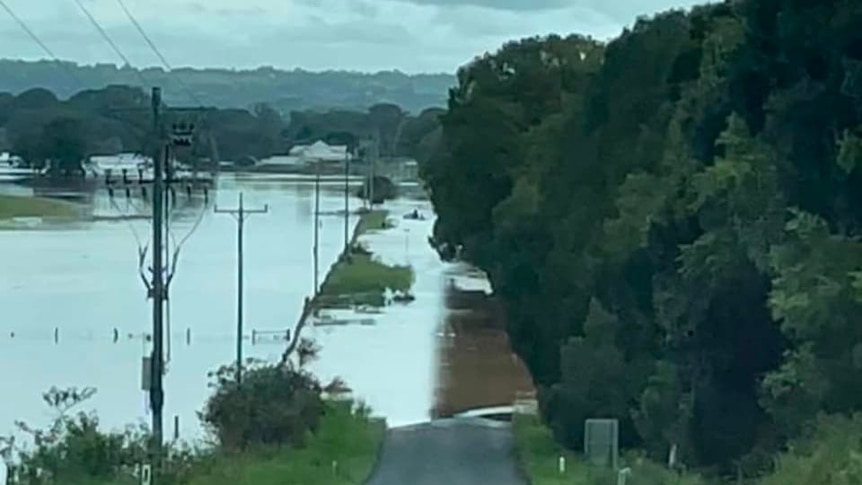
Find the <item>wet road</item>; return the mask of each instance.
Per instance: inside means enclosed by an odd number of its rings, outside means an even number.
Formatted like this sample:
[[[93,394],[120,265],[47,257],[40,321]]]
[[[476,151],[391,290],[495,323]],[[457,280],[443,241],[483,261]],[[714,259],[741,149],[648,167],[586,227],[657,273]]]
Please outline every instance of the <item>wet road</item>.
[[[515,465],[510,427],[505,423],[475,418],[455,418],[434,421],[429,423],[390,430],[384,444],[380,460],[368,485],[523,485],[527,483],[520,477]]]

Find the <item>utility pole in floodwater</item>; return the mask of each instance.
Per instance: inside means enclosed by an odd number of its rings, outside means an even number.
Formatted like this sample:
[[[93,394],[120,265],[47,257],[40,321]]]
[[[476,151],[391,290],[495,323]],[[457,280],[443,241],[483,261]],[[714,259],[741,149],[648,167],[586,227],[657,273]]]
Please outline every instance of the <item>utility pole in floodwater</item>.
[[[346,258],[348,256],[350,235],[349,237],[349,218],[350,214],[349,209],[349,185],[350,163],[351,154],[350,151],[350,146],[348,145],[345,150],[345,160],[344,183],[344,246],[343,250]]]
[[[151,109],[153,120],[151,142],[153,161],[151,212],[152,218],[152,252],[151,278],[147,278],[144,268],[146,249],[139,246],[139,272],[147,290],[148,297],[152,299],[152,347],[150,355],[144,358],[144,376],[143,388],[149,395],[149,401],[152,414],[152,439],[148,450],[151,469],[151,484],[156,484],[161,478],[163,462],[163,424],[165,357],[164,347],[165,311],[169,288],[176,263],[176,249],[171,263],[166,250],[169,205],[167,199],[172,181],[172,171],[165,167],[170,159],[170,146],[190,146],[194,125],[174,125],[168,141],[163,123],[163,111],[162,92],[160,87],[153,87],[151,94]],[[110,181],[105,179],[109,186],[109,197],[113,197]],[[142,184],[146,182],[140,174],[138,183]]]
[[[316,169],[315,182],[314,226],[313,259],[313,278],[314,290],[313,295],[316,297],[319,291],[319,228],[320,222],[319,218],[320,214],[320,162],[319,160],[315,162]]]
[[[379,156],[379,141],[380,133],[379,128],[375,128],[374,132],[361,140],[359,146],[362,154],[362,158],[365,164],[364,179],[361,191],[364,197],[363,206],[369,209],[373,209],[374,191],[374,181],[376,173],[376,163]]]
[[[164,224],[163,164],[164,143],[161,122],[161,89],[155,86],[152,90],[152,104],[154,139],[153,166],[152,215],[153,219],[152,228],[153,249],[152,264],[152,285],[153,313],[152,317],[153,331],[153,346],[150,361],[150,371],[149,394],[152,413],[152,441],[151,458],[155,477],[160,477],[162,458],[163,430],[163,405],[164,401],[163,382],[163,324],[165,291],[163,278],[164,274],[163,254],[164,238],[163,232]]]
[[[373,210],[374,206],[375,188],[376,166],[380,153],[380,131],[379,127],[376,127],[372,143],[373,151],[370,166],[369,193],[369,207]]]
[[[236,347],[236,376],[237,384],[241,384],[242,378],[243,338],[243,262],[244,258],[243,245],[243,230],[246,217],[251,214],[260,214],[267,213],[269,208],[268,205],[264,205],[263,209],[248,209],[244,207],[243,194],[241,191],[239,196],[237,209],[219,209],[217,205],[213,208],[215,213],[226,213],[232,215],[237,222],[237,324]]]

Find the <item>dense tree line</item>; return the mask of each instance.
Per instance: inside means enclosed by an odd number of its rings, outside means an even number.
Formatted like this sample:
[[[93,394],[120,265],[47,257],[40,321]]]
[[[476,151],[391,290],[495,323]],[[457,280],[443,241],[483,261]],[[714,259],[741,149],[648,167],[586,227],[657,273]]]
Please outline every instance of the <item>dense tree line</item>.
[[[152,139],[153,122],[150,97],[142,89],[126,86],[110,86],[105,89],[82,91],[65,100],[57,98],[53,92],[35,87],[16,96],[8,93],[0,93],[0,149],[16,153],[34,165],[40,165],[47,159],[64,159],[63,166],[70,170],[75,170],[85,155],[125,152],[148,152],[153,149],[147,142]],[[165,112],[164,121],[167,126],[180,121],[195,123],[199,126],[197,143],[187,156],[212,157],[214,152],[208,138],[211,134],[218,142],[218,154],[228,160],[248,155],[259,157],[266,156],[284,149],[282,134],[284,123],[280,115],[268,105],[258,104],[252,110],[224,109],[211,109],[198,113],[179,113]]]
[[[293,111],[286,120],[278,110],[265,103],[257,103],[249,109],[210,109],[197,113],[164,111],[165,125],[180,121],[196,123],[196,140],[192,149],[180,154],[186,158],[212,158],[218,155],[221,160],[239,160],[250,157],[258,159],[286,152],[294,144],[324,140],[332,143],[358,145],[359,139],[379,136],[382,156],[417,156],[423,143],[440,129],[438,118],[442,110],[430,109],[413,116],[394,104],[376,104],[367,111],[330,110],[326,111]],[[66,172],[78,170],[79,161],[86,155],[149,151],[153,148],[146,145],[152,134],[152,115],[150,97],[140,88],[117,85],[98,90],[82,91],[65,100],[42,88],[30,89],[16,96],[8,93],[0,93],[0,150],[11,151],[38,166],[46,159],[58,159]]]
[[[806,435],[819,413],[852,413],[862,410],[862,327],[857,320],[862,308],[862,109],[862,4],[855,0],[749,0],[673,11],[642,19],[607,44],[579,36],[536,38],[513,42],[463,68],[450,95],[439,142],[423,172],[439,217],[433,240],[445,256],[459,255],[486,270],[507,310],[507,329],[516,352],[524,359],[538,387],[543,414],[559,438],[574,448],[580,447],[585,417],[619,418],[623,445],[642,447],[662,461],[676,444],[685,463],[721,473],[742,470],[753,475],[772,467],[772,455],[791,439]]]

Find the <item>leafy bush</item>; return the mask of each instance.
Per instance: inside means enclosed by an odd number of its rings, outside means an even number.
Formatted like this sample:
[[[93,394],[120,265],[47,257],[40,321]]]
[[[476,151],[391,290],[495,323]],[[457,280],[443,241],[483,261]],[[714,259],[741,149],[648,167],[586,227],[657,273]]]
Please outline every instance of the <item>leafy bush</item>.
[[[211,375],[216,380],[211,386],[216,390],[206,404],[200,417],[217,439],[220,446],[227,451],[238,451],[253,448],[287,445],[301,447],[308,433],[316,430],[324,408],[321,396],[321,386],[314,376],[304,370],[252,361],[244,367],[241,383],[237,382],[235,366],[224,366]]]
[[[371,176],[365,180],[362,187],[357,190],[355,194],[358,198],[367,199],[373,195],[372,203],[377,204],[381,204],[387,200],[395,199],[398,195],[398,186],[389,178],[382,176],[374,176],[372,180]]]
[[[53,423],[45,429],[36,429],[22,422],[16,422],[19,429],[32,437],[32,445],[18,447],[13,437],[5,439],[4,455],[8,457],[17,452],[17,463],[13,468],[20,484],[33,485],[49,483],[61,483],[69,485],[99,482],[122,482],[124,477],[130,480],[135,466],[146,461],[148,438],[146,430],[133,428],[120,432],[105,432],[100,429],[98,418],[91,413],[81,412],[72,413],[73,408],[77,407],[96,393],[93,388],[75,389],[63,389],[53,388],[43,394],[43,399],[55,413]]]
[[[348,401],[325,403],[321,397],[322,388],[316,379],[301,367],[315,358],[319,347],[304,338],[298,348],[299,369],[251,361],[244,367],[241,385],[236,382],[234,366],[226,366],[213,373],[215,391],[200,416],[218,440],[218,446],[202,449],[182,448],[166,443],[160,483],[166,485],[218,483],[247,484],[283,483],[286,476],[300,478],[302,483],[356,483],[366,477],[373,463],[386,426],[370,418],[368,408]],[[133,485],[140,482],[140,466],[149,462],[148,450],[153,441],[146,427],[107,432],[100,429],[98,419],[93,413],[71,412],[95,393],[92,388],[62,390],[53,388],[42,396],[57,416],[47,429],[36,429],[20,422],[18,428],[32,437],[33,445],[25,448],[12,437],[0,439],[0,457],[15,464],[10,482],[15,485]],[[328,388],[345,387],[337,379]]]
[[[326,402],[318,430],[307,440],[306,445],[300,449],[283,447],[262,449],[252,453],[217,453],[207,459],[206,464],[199,467],[197,473],[188,481],[188,485],[280,485],[284,484],[321,485],[354,485],[362,482],[369,476],[377,456],[377,452],[385,432],[385,424],[370,418],[368,408],[348,401]]]
[[[761,485],[848,485],[862,483],[862,428],[862,415],[857,415],[852,418],[838,416],[824,417],[820,418],[817,428],[810,439],[798,442],[776,460],[777,469],[775,473],[761,481]]]

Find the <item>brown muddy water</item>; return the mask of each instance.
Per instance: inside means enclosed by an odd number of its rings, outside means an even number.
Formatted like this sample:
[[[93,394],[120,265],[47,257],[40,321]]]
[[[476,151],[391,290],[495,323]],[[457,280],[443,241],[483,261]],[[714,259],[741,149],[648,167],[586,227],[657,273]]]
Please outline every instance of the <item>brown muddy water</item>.
[[[488,283],[480,276],[466,275],[466,267],[454,267],[444,290],[444,317],[437,336],[438,354],[438,372],[435,393],[435,403],[432,413],[432,417],[446,417],[471,410],[501,406],[510,406],[520,397],[533,394],[532,380],[519,357],[513,353],[505,329],[505,316],[500,305],[484,286]]]

